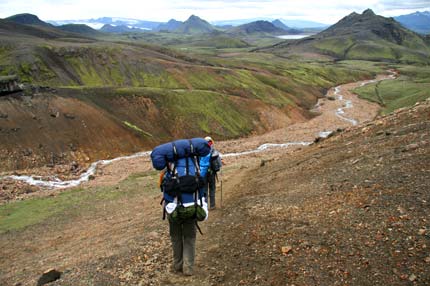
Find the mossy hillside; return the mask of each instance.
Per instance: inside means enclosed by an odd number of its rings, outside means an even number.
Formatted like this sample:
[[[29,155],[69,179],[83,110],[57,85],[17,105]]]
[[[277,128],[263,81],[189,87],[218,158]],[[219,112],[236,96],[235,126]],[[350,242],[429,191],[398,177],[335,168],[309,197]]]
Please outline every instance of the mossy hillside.
[[[312,107],[315,103],[316,97],[325,93],[330,87],[349,82],[373,78],[377,74],[382,72],[387,69],[386,64],[366,61],[343,61],[336,63],[316,63],[300,62],[284,59],[271,54],[255,53],[240,53],[231,58],[226,59],[220,58],[210,58],[218,64],[237,70],[239,69],[250,70],[257,75],[258,80],[279,90],[283,91],[285,96],[291,99],[297,104],[307,109]],[[257,73],[258,69],[262,72]]]
[[[176,90],[169,90],[156,88],[136,87],[125,87],[123,88],[85,88],[77,89],[73,88],[61,89],[62,96],[71,96],[97,107],[105,114],[126,128],[136,132],[148,146],[154,146],[162,142],[179,136],[183,137],[196,136],[208,130],[209,125],[214,132],[218,129],[220,138],[231,138],[245,134],[254,126],[246,119],[246,111],[243,119],[240,118],[242,110],[237,110],[236,104],[228,100],[222,100],[222,95],[213,103],[211,97],[202,100],[200,96],[204,91],[182,89]],[[140,136],[136,130],[123,122],[128,122],[151,136]],[[246,127],[242,130],[235,127],[236,122],[247,121]],[[212,104],[216,106],[209,110],[205,107]],[[224,114],[219,121],[218,117],[219,113]],[[249,109],[248,114],[253,112]]]
[[[371,68],[367,69],[359,65],[365,61],[351,61],[334,63],[330,62],[318,62],[312,63],[285,59],[272,54],[262,53],[242,53],[235,54],[234,58],[211,58],[216,64],[236,69],[259,70],[263,70],[268,71],[273,74],[286,77],[290,83],[296,82],[306,86],[310,86],[322,88],[326,88],[330,86],[352,81],[372,77],[378,73]],[[374,64],[368,63],[367,66],[371,67]]]
[[[188,136],[201,136],[202,133],[210,133],[217,135],[221,138],[233,138],[247,134],[255,128],[254,123],[258,119],[253,110],[239,104],[230,96],[215,92],[199,90],[170,90],[139,88],[123,88],[116,90],[116,96],[127,96],[130,101],[135,96],[147,97],[153,102],[159,112],[159,116],[157,124],[161,126],[156,129],[162,129],[168,131],[171,137],[177,131],[183,136],[189,134]],[[156,134],[159,135],[166,137],[166,134]],[[147,128],[154,128],[155,126],[148,126]]]
[[[332,55],[340,58],[344,57],[345,53],[346,50],[354,44],[352,38],[348,37],[343,37],[341,38],[331,38],[323,39],[313,44],[314,45],[312,46],[321,51]]]
[[[11,69],[11,47],[7,45],[4,45],[0,44],[0,75],[9,75],[14,73],[10,71]]]
[[[56,74],[42,59],[39,55],[30,53],[28,49],[29,48],[8,45],[0,46],[0,75],[8,75],[13,74],[19,76],[21,82],[26,83],[38,82],[41,85],[47,85],[51,82],[60,83],[56,78]]]
[[[322,53],[331,55],[337,58],[354,60],[383,61],[409,63],[429,63],[430,61],[428,57],[430,50],[425,44],[416,37],[411,39],[412,42],[404,41],[405,45],[403,46],[379,39],[364,40],[350,37],[340,37],[338,38],[331,38],[321,39],[313,43],[312,46]]]
[[[398,69],[401,74],[396,80],[384,81],[377,83],[371,84],[355,89],[354,91],[361,98],[378,103],[382,106],[381,114],[387,114],[399,108],[408,107],[413,105],[417,102],[426,99],[430,97],[430,72],[427,67],[407,66],[399,66]]]
[[[389,68],[387,63],[381,62],[370,61],[360,60],[342,60],[344,61],[339,61],[335,64],[339,67],[347,68],[359,71],[370,72],[374,74],[379,74],[383,73]]]
[[[223,136],[227,135],[232,138],[248,134],[255,128],[254,124],[258,119],[252,109],[247,109],[242,106],[238,105],[226,95],[214,92],[200,91],[189,91],[183,90],[167,94],[163,99],[157,100],[157,104],[162,105],[173,114],[165,119],[174,127],[178,119],[182,119],[181,125],[194,133],[193,136],[197,136],[203,133],[210,133],[219,136]]]
[[[54,220],[66,220],[78,216],[87,216],[91,217],[96,213],[107,215],[111,212],[117,209],[118,203],[122,201],[136,200],[137,197],[150,195],[159,196],[159,190],[155,183],[159,173],[154,171],[149,173],[141,174],[137,173],[130,176],[116,185],[90,188],[84,189],[80,188],[69,190],[53,196],[38,198],[31,198],[21,201],[17,201],[0,206],[0,233],[13,232],[18,232],[37,224],[48,224]]]
[[[219,49],[238,48],[247,48],[251,46],[248,43],[240,39],[234,37],[224,36],[203,36],[203,38],[197,38],[190,42],[185,42],[180,45],[176,44],[171,46],[178,48],[185,47],[199,47]]]
[[[64,71],[62,76],[54,69],[49,69],[45,63],[39,59],[40,64],[37,73],[42,74],[44,78],[43,83],[55,86],[58,82],[69,83],[73,81],[72,85],[97,86],[123,86],[146,87],[173,89],[193,89],[217,91],[229,94],[245,95],[278,105],[287,104],[273,79],[269,84],[267,77],[255,76],[262,72],[249,71],[248,63],[253,61],[253,64],[257,70],[268,70],[272,73],[279,74],[278,67],[287,72],[281,75],[296,77],[291,81],[286,79],[285,82],[297,82],[302,85],[324,87],[330,84],[321,76],[318,66],[301,66],[297,69],[297,63],[279,64],[280,59],[272,58],[273,62],[258,59],[256,54],[246,55],[250,60],[238,59],[238,68],[231,66],[227,68],[203,66],[198,64],[185,64],[178,62],[167,61],[170,57],[161,55],[160,58],[153,58],[143,52],[140,46],[129,46],[121,44],[115,44],[108,47],[104,44],[97,43],[72,47],[44,47],[38,50],[41,54],[45,53],[57,57],[55,61],[62,61]],[[34,77],[33,67],[23,64],[20,72],[25,78],[32,79],[37,84],[37,79],[42,77]],[[286,88],[286,83],[282,83],[283,89],[291,93],[294,88]],[[60,78],[64,75],[75,75],[79,80],[73,78]],[[223,64],[231,65],[228,60],[222,59]],[[295,68],[295,73],[286,71]],[[277,77],[281,82],[284,79]],[[259,81],[258,77],[264,81]]]

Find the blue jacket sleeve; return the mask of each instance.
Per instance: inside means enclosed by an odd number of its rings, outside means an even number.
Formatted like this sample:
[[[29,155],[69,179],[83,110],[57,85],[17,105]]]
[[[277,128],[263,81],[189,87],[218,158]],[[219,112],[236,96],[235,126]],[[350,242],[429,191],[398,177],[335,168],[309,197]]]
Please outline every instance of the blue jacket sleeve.
[[[206,177],[210,164],[211,153],[210,155],[210,152],[209,154],[203,157],[200,157],[200,162],[199,160],[200,166],[200,171],[201,175],[203,178]]]

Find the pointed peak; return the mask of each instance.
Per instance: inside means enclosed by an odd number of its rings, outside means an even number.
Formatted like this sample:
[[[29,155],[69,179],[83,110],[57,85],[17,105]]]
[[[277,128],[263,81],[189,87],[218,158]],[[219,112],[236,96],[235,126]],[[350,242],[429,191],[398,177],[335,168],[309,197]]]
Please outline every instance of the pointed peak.
[[[193,14],[194,15],[192,15],[187,19],[190,20],[200,20],[201,18]]]
[[[375,12],[374,14],[373,10],[369,9],[365,9],[367,10],[363,11],[362,15],[371,16],[375,16]]]

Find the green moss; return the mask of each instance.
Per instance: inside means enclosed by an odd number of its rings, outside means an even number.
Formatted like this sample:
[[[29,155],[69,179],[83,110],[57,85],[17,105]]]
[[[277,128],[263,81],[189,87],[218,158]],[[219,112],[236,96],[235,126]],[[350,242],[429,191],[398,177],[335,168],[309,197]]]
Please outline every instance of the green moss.
[[[79,188],[65,191],[55,196],[40,198],[32,198],[21,201],[17,201],[0,206],[0,233],[22,230],[33,225],[48,223],[50,220],[69,219],[75,216],[80,216],[87,215],[92,216],[95,214],[102,215],[107,212],[112,211],[108,204],[113,204],[117,205],[120,200],[135,200],[135,196],[140,196],[144,192],[148,194],[158,195],[159,190],[155,183],[158,175],[155,171],[138,174],[133,174],[116,185],[83,189]],[[112,209],[116,209],[115,205]]]
[[[389,46],[387,46],[385,42],[380,43],[376,42],[362,42],[356,45],[350,49],[345,58],[351,59],[366,60],[378,60],[382,59],[395,61],[397,60],[397,56],[393,49]]]
[[[243,109],[237,106],[225,95],[213,92],[195,91],[176,91],[167,95],[161,103],[166,105],[167,109],[171,111],[175,116],[174,120],[181,118],[184,120],[184,127],[194,128],[199,133],[203,132],[223,135],[228,134],[233,137],[246,134],[253,129],[253,116],[252,111]]]
[[[156,73],[155,74],[145,71],[141,71],[140,74],[141,81],[140,82],[144,83],[141,85],[147,87],[164,88],[169,89],[176,88],[180,88],[180,86],[177,81],[173,76],[166,72]]]
[[[138,133],[148,137],[153,137],[153,135],[145,131],[144,131],[138,127],[132,124],[127,121],[123,121],[123,124],[132,129],[138,132]]]
[[[340,57],[344,57],[345,53],[349,47],[353,45],[353,42],[351,38],[347,38],[345,41],[345,38],[330,38],[328,39],[320,40],[314,44],[314,47],[324,52],[328,52],[333,55]]]
[[[28,226],[40,223],[44,221],[48,218],[57,215],[74,206],[81,203],[90,198],[90,194],[85,192],[81,189],[75,189],[75,190],[59,194],[58,196],[45,198],[38,198],[15,202],[0,206],[0,234],[6,231],[17,230],[24,228]],[[109,198],[111,194],[107,193],[105,194],[98,194]]]
[[[66,58],[67,62],[73,67],[75,71],[79,76],[83,84],[89,86],[101,86],[105,85],[105,84],[99,73],[98,73],[92,65],[88,65],[82,58],[81,58],[70,57]]]

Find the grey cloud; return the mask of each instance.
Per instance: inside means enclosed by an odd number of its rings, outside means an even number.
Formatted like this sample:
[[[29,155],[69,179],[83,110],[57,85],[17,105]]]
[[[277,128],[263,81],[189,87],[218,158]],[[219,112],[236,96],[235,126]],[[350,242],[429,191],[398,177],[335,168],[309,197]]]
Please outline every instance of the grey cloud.
[[[381,0],[380,5],[384,7],[384,9],[388,10],[401,9],[418,9],[429,8],[430,6],[430,1],[428,0],[405,1],[392,0]]]

